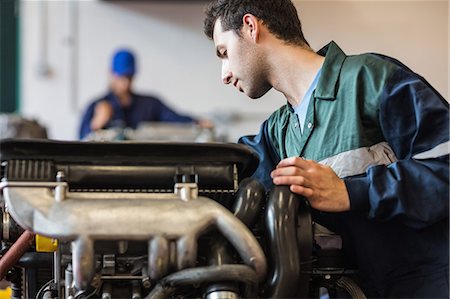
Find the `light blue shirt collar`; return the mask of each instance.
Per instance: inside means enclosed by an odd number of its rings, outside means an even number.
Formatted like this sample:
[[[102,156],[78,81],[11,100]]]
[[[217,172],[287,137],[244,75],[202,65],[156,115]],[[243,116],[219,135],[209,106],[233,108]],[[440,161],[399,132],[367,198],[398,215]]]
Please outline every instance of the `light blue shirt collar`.
[[[293,107],[294,111],[297,115],[299,120],[300,130],[302,134],[305,122],[307,110],[309,105],[312,94],[316,88],[316,87],[318,83],[321,71],[321,67],[316,74],[316,75],[313,81],[308,89],[299,105]]]

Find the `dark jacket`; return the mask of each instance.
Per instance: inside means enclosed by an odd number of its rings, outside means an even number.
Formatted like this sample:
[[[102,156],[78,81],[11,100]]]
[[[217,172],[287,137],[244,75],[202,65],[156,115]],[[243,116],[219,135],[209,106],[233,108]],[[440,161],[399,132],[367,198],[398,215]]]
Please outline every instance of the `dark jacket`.
[[[333,41],[319,52],[325,59],[317,86],[312,96],[307,114],[304,133],[300,134],[295,113],[289,104],[274,112],[262,126],[259,135],[240,138],[240,142],[251,146],[259,153],[261,163],[255,174],[269,189],[273,185],[269,173],[281,159],[292,156],[301,156],[332,167],[345,182],[350,197],[351,211],[344,213],[328,213],[313,211],[314,220],[343,236],[343,245],[348,261],[359,268],[364,290],[370,297],[418,297],[437,298],[449,296],[448,272],[449,250],[449,106],[445,99],[422,78],[394,59],[376,54],[346,56]]]
[[[155,97],[151,96],[132,94],[132,104],[128,107],[125,108],[120,105],[116,96],[111,92],[103,97],[91,103],[87,108],[82,119],[79,134],[79,138],[82,139],[88,135],[91,131],[90,125],[94,112],[96,104],[104,100],[108,101],[113,106],[113,116],[111,121],[106,125],[104,129],[116,126],[126,127],[136,129],[141,122],[180,122],[185,123],[194,122],[194,119],[188,116],[179,114],[164,104],[162,101]]]

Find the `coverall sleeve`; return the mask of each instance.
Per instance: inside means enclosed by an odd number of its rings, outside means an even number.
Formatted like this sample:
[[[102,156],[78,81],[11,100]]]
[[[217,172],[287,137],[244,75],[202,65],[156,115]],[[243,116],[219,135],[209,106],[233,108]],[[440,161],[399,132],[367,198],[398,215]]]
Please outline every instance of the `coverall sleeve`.
[[[399,221],[407,226],[419,229],[432,225],[449,216],[449,106],[445,99],[422,78],[417,75],[402,68],[396,71],[385,87],[380,103],[379,121],[382,133],[399,160],[387,166],[382,165],[369,168],[365,175],[344,178],[350,198],[351,209],[368,213],[368,217],[383,221]]]
[[[195,122],[196,120],[191,117],[186,115],[182,115],[177,113],[166,105],[161,101],[157,99],[159,114],[160,121],[167,122],[180,122],[184,123]]]
[[[91,131],[91,129],[90,124],[94,113],[95,103],[91,103],[87,108],[82,118],[82,119],[79,132],[79,139],[81,140],[87,136]]]
[[[268,127],[268,121],[266,120],[261,126],[258,134],[254,135],[244,136],[239,139],[238,143],[244,144],[251,147],[256,153],[259,159],[259,165],[252,177],[258,180],[262,183],[266,190],[270,189],[274,186],[270,174],[277,164],[279,163],[280,159],[273,148],[269,138]]]

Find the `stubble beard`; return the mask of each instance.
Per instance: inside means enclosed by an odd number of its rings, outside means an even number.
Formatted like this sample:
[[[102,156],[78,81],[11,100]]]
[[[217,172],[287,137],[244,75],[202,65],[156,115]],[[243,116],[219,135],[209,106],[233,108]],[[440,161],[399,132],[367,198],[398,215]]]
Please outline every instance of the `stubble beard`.
[[[267,71],[267,70],[260,67],[257,67],[254,71],[251,82],[248,83],[249,88],[247,92],[247,96],[252,99],[258,99],[265,95],[272,87],[272,85],[268,82],[266,77]]]
[[[262,54],[254,49],[247,49],[248,56],[246,60],[245,66],[246,74],[245,78],[248,78],[246,86],[247,88],[243,90],[247,96],[252,99],[257,99],[265,95],[272,87],[267,78],[269,72],[269,68]]]

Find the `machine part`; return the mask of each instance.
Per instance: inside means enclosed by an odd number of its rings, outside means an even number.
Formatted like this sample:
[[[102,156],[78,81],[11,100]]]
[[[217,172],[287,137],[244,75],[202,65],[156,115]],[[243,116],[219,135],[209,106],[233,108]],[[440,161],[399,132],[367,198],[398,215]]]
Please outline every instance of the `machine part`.
[[[38,291],[36,294],[35,298],[40,299],[50,299],[49,295],[50,295],[51,290],[51,286],[53,282],[53,280],[49,280],[51,281],[46,282]]]
[[[208,299],[235,299],[240,298],[238,292],[239,292],[239,288],[237,284],[235,283],[215,283],[217,284],[210,285],[207,289],[205,298]]]
[[[16,241],[2,257],[0,260],[0,280],[3,280],[9,269],[11,269],[19,260],[28,249],[31,245],[34,238],[34,233],[30,231],[24,231],[17,241]]]
[[[54,166],[52,161],[46,160],[31,160],[17,159],[13,159],[6,162],[6,166],[5,179],[12,181],[50,181],[54,179]]]
[[[198,175],[196,174],[184,174],[180,173],[175,176],[175,185],[174,190],[175,194],[179,195],[182,200],[187,201],[198,198]],[[192,169],[192,173],[196,170]],[[181,170],[177,170],[178,172]]]
[[[18,225],[10,215],[5,207],[2,207],[2,210],[0,212],[1,216],[0,217],[0,238],[5,244],[8,243],[14,243],[20,236],[23,233],[24,229]],[[4,204],[3,199],[1,192],[0,193],[0,204]],[[2,251],[4,250],[2,247]]]
[[[51,266],[53,261],[53,257],[52,253],[46,252],[26,252],[20,259],[17,264],[17,266],[25,268],[31,268],[33,269],[47,267]]]
[[[83,236],[72,242],[72,256],[73,274],[74,284],[77,290],[86,291],[88,288],[94,276],[95,263],[94,250],[94,241],[87,237]]]
[[[190,269],[186,269],[169,275],[160,280],[150,293],[144,299],[161,299],[166,298],[174,294],[179,287],[186,286],[199,285],[203,283],[209,283],[221,281],[231,281],[242,282],[246,286],[248,286],[246,297],[247,298],[255,297],[254,292],[259,279],[255,271],[247,265],[223,265],[219,266],[199,267]]]
[[[57,250],[58,246],[58,241],[55,239],[45,237],[41,235],[37,234],[35,237],[36,251],[39,252],[54,252]]]
[[[106,192],[88,193],[67,192],[66,200],[59,202],[54,201],[51,188],[65,183],[43,183],[41,188],[37,184],[30,186],[31,182],[4,182],[3,187],[4,197],[11,214],[21,226],[57,239],[66,240],[74,240],[73,255],[74,280],[76,287],[82,289],[86,287],[93,276],[93,240],[115,240],[119,239],[138,240],[149,240],[155,237],[167,237],[176,242],[177,270],[195,266],[197,255],[197,239],[203,233],[216,227],[235,248],[244,262],[255,270],[260,281],[265,278],[267,266],[264,254],[258,242],[249,229],[223,206],[206,197],[201,197],[187,202],[183,201],[175,194],[110,193]],[[125,224],[121,219],[129,219]],[[105,206],[109,207],[107,212]]]
[[[301,282],[298,287],[298,295],[302,298],[307,297],[309,293],[309,284],[312,271],[313,267],[313,259],[312,254],[314,239],[314,226],[313,228],[309,201],[304,198],[300,196],[296,196],[298,201],[297,220],[297,233],[298,249],[300,260],[301,269],[299,281]]]
[[[12,243],[18,239],[22,233],[23,233],[24,229],[18,225],[10,215],[5,207],[4,207],[2,213],[0,226],[1,232],[1,240],[6,242],[7,243]],[[3,201],[3,198],[0,192],[0,200]]]
[[[112,285],[109,283],[104,283],[102,287],[102,299],[111,299],[112,297]]]
[[[180,198],[184,201],[189,201],[197,198],[198,196],[198,187],[196,183],[176,183],[175,186],[175,194],[179,195]]]
[[[53,253],[45,252],[34,252],[29,249],[19,260],[15,266],[22,268],[24,271],[22,288],[23,298],[35,298],[38,291],[41,286],[53,278],[53,264],[54,260]]]
[[[236,299],[240,298],[238,296],[235,292],[227,291],[216,291],[209,293],[206,297],[206,299]]]
[[[253,226],[256,221],[257,217],[261,210],[265,192],[264,187],[256,180],[252,178],[247,178],[242,180],[239,186],[234,205],[232,209],[234,215],[249,227]],[[207,252],[209,264],[214,265],[232,264],[233,262],[230,251],[229,244],[226,239],[221,236],[219,236],[212,239],[208,252]]]
[[[132,284],[132,294],[131,299],[141,299],[141,289],[139,283],[137,281],[133,281]]]
[[[301,262],[300,258],[297,231],[298,221],[297,217],[299,202],[304,199],[290,192],[289,186],[277,186],[270,193],[266,211],[266,225],[270,248],[269,247],[271,265],[274,267],[271,272],[264,289],[265,296],[269,298],[294,298],[298,296],[299,288],[302,281],[300,280],[301,274],[300,268]],[[312,240],[312,232],[308,235]],[[307,293],[300,297],[308,297]],[[311,245],[308,242],[307,246]],[[303,282],[308,284],[308,281]],[[311,250],[312,248],[306,249]]]
[[[65,200],[66,196],[67,189],[67,185],[59,185],[55,187],[54,195],[55,193],[55,200],[58,202]],[[59,182],[65,182],[65,175],[63,171],[58,171],[56,177],[56,181]]]
[[[2,239],[5,240],[10,240],[10,216],[8,212],[7,211],[3,211],[2,216],[3,220],[2,225]]]
[[[65,182],[42,182],[22,181],[10,181],[2,180],[2,182],[0,182],[0,190],[4,190],[3,189],[8,187],[25,188],[41,188],[39,189],[46,188],[55,188],[61,185],[63,185],[67,187],[67,183]]]
[[[68,264],[65,270],[64,284],[65,290],[65,298],[73,298],[73,290],[72,286],[73,280],[73,275],[72,268],[71,264]]]
[[[141,283],[142,281],[142,286],[147,289],[149,289],[152,285],[152,284],[148,275],[148,268],[144,267],[142,270],[142,278]]]
[[[342,276],[336,281],[336,285],[347,291],[351,298],[363,299],[367,298],[359,286],[350,277]]]
[[[23,292],[22,277],[22,269],[18,267],[14,267],[9,270],[9,271],[6,276],[6,279],[11,282],[11,299],[22,299]]]
[[[54,284],[54,288],[56,292],[56,294],[60,294],[62,290],[61,287],[61,251],[59,247],[57,247],[57,250],[53,253],[54,257],[53,270]]]
[[[169,241],[165,238],[158,236],[149,241],[149,253],[148,257],[149,273],[150,278],[155,279],[159,279],[167,274],[169,270],[169,258],[170,254],[169,245]]]
[[[5,177],[9,181],[35,181],[34,176],[28,178],[28,173],[36,173],[30,169],[36,169],[37,173],[44,171],[44,167],[32,168],[37,161],[50,161],[48,177],[45,181],[53,181],[57,170],[63,170],[67,177],[70,187],[76,189],[145,189],[149,190],[164,189],[173,189],[173,178],[180,166],[189,169],[195,168],[195,172],[199,177],[199,190],[225,190],[235,192],[240,179],[250,176],[258,166],[258,156],[246,146],[237,144],[203,143],[178,143],[100,142],[66,142],[47,140],[26,140],[2,139],[0,143],[2,161],[7,161],[6,173]],[[24,167],[9,167],[12,160],[24,160]],[[46,175],[38,178],[41,182]],[[16,175],[16,171],[24,175]]]
[[[116,264],[115,259],[115,255],[113,254],[107,254],[103,255],[103,263],[102,274],[107,275],[115,275]]]
[[[234,213],[234,215],[250,228],[256,223],[257,217],[261,211],[263,202],[264,202],[265,192],[264,186],[258,181],[252,178],[244,178],[241,182],[237,193],[235,197],[235,201],[232,210]]]
[[[128,242],[126,241],[118,241],[117,246],[118,244],[118,253],[121,254],[125,254],[127,252],[128,248]]]

